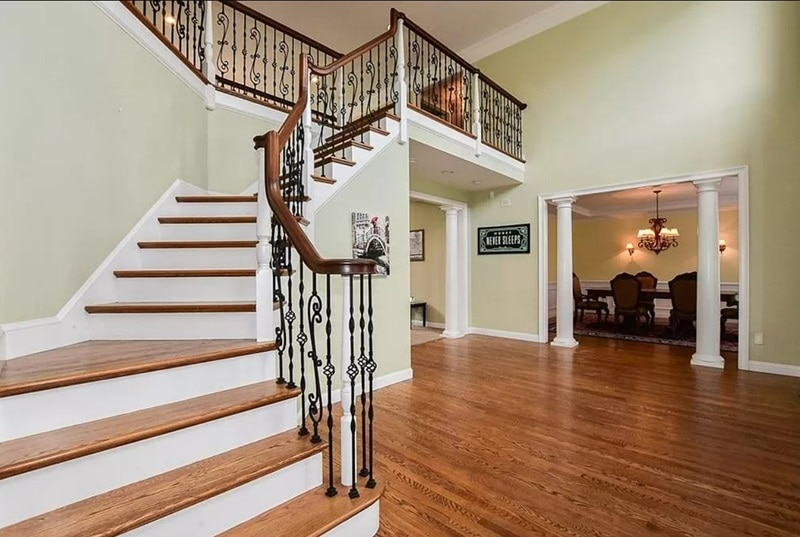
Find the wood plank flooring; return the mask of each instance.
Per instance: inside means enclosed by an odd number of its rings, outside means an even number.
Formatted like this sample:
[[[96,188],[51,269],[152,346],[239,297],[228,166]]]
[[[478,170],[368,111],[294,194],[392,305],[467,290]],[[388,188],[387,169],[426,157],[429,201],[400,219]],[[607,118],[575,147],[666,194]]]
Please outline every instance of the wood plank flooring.
[[[597,536],[620,537],[665,536],[754,536],[795,537],[800,535],[800,378],[689,366],[692,349],[585,337],[577,349],[559,349],[545,345],[477,336],[457,340],[440,340],[411,348],[414,379],[376,392],[376,461],[387,490],[381,501],[381,537],[414,536]]]

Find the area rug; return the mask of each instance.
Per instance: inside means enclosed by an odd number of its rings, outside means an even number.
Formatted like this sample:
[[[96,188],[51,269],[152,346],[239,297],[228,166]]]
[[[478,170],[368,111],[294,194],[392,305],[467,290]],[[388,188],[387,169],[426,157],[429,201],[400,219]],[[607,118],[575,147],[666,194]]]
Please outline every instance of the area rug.
[[[411,345],[413,346],[422,344],[437,340],[441,337],[442,331],[443,330],[423,327],[413,327],[411,330]]]
[[[613,321],[591,321],[586,318],[584,322],[579,322],[574,325],[574,334],[577,335],[608,338],[687,347],[695,347],[696,343],[694,332],[675,333],[666,322],[657,320],[653,327],[642,328],[637,332],[629,328],[625,329],[615,327]],[[738,349],[738,334],[735,325],[729,325],[721,340],[720,351],[736,353]],[[556,328],[555,322],[550,322],[549,330],[554,332]]]

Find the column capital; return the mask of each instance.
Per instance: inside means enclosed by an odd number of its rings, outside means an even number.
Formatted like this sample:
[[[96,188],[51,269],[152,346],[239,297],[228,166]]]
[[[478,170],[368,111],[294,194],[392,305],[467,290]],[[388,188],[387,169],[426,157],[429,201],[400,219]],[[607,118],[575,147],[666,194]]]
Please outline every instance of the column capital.
[[[565,196],[567,197],[555,198],[550,202],[560,208],[563,207],[571,207],[577,200],[577,198],[573,196]]]
[[[692,182],[696,188],[698,192],[711,191],[719,191],[721,186],[721,178],[711,178],[707,179],[701,179]]]
[[[439,207],[443,211],[448,215],[458,214],[459,212],[463,210],[463,207],[454,205],[443,205]]]

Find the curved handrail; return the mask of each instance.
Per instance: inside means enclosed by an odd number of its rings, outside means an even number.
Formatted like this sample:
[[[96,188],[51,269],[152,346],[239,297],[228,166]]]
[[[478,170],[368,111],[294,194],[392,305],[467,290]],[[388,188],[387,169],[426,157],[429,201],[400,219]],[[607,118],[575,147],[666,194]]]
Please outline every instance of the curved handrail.
[[[279,221],[304,263],[314,272],[321,274],[353,275],[358,274],[374,274],[378,271],[376,262],[368,259],[333,259],[323,258],[302,229],[283,198],[280,185],[280,164],[281,150],[287,143],[294,130],[300,123],[308,101],[308,74],[309,66],[308,59],[304,54],[300,54],[300,89],[297,102],[278,131],[271,131],[254,139],[256,149],[263,147],[265,151],[265,166],[266,198],[275,218]],[[306,165],[313,166],[313,162]]]

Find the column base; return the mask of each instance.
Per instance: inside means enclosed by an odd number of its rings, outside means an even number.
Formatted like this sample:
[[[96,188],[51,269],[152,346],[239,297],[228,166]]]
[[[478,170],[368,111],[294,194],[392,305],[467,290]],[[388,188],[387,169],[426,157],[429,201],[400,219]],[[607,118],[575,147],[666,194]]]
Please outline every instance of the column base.
[[[578,342],[573,338],[561,338],[557,337],[549,343],[553,346],[569,348],[573,348],[578,346]]]
[[[725,363],[723,358],[718,355],[711,355],[707,354],[693,353],[691,361],[691,365],[706,366],[706,367],[723,368]]]
[[[450,331],[446,330],[442,332],[441,337],[451,339],[456,339],[464,337],[465,335],[464,333],[456,331]]]

